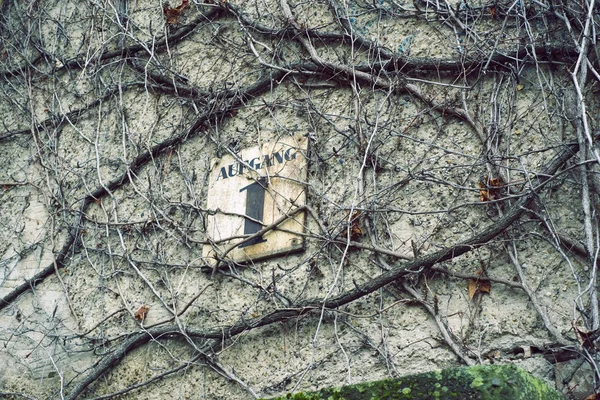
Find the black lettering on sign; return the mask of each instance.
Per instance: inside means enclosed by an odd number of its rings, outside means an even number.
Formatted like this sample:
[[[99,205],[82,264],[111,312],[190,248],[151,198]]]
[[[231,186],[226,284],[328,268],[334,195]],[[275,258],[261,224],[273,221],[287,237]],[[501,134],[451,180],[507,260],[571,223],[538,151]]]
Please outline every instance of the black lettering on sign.
[[[289,161],[295,160],[297,157],[297,153],[295,148],[288,148],[288,149],[275,152],[266,155],[264,154],[258,157],[248,160],[243,163],[234,163],[221,167],[217,176],[216,181],[233,177],[238,175],[242,175],[244,171],[244,168],[256,171],[262,169],[268,168],[277,165],[282,165]]]
[[[246,208],[245,215],[250,218],[245,218],[244,225],[244,235],[250,235],[260,231],[263,227],[261,223],[255,222],[258,221],[263,222],[264,211],[265,195],[267,182],[265,177],[261,177],[255,182],[240,189],[240,193],[246,190]],[[257,236],[240,245],[239,248],[242,248],[267,241],[261,237],[263,236]]]

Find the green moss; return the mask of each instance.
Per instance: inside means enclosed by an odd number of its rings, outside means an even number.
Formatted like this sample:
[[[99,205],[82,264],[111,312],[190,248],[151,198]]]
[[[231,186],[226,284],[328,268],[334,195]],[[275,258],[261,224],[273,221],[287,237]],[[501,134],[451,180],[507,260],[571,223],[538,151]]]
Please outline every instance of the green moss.
[[[483,386],[484,383],[482,377],[480,376],[476,376],[471,383],[470,387],[474,389]]]
[[[429,373],[413,375],[395,379],[389,379],[334,388],[322,389],[316,392],[309,392],[289,394],[276,399],[309,400],[361,400],[365,399],[378,400],[407,399],[405,400],[446,399],[517,400],[554,400],[565,399],[562,395],[551,389],[541,381],[522,370],[512,365],[492,365],[450,369]]]

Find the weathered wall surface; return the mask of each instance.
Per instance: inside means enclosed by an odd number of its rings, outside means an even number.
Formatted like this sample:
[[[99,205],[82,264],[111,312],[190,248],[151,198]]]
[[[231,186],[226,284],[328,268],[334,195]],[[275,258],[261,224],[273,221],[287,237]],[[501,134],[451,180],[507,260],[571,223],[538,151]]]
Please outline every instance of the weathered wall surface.
[[[594,390],[595,337],[598,326],[595,263],[597,240],[598,158],[596,149],[598,93],[597,61],[586,23],[595,27],[597,15],[578,5],[539,1],[500,2],[374,1],[200,1],[169,3],[118,0],[79,2],[45,0],[28,2],[1,2],[0,39],[0,261],[0,394],[17,398],[100,398],[124,391],[126,398],[241,399],[364,381],[467,364],[514,363],[576,397]],[[285,205],[273,201],[273,216],[288,215],[287,225],[268,226],[264,238],[284,232],[303,242],[305,249],[242,264],[208,233],[221,230],[213,221],[246,221],[243,215],[228,213],[228,202],[244,202],[247,197],[207,201],[216,162],[223,156],[243,162],[245,149],[300,140],[309,143],[300,149],[307,175],[281,178],[306,189],[300,198],[270,184],[264,195],[286,199]],[[581,364],[588,382],[572,392],[571,372]],[[264,170],[248,174],[248,183],[257,182]]]

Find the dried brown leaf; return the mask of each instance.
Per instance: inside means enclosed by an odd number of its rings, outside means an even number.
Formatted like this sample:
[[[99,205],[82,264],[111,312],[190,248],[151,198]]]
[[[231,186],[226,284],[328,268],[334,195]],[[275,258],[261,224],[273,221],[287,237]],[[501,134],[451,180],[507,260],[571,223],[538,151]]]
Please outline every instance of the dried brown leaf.
[[[167,24],[172,25],[179,23],[179,19],[183,12],[185,8],[187,8],[189,4],[189,0],[182,0],[181,4],[173,9],[166,3],[163,4],[163,12],[167,20]]]
[[[478,285],[477,284],[477,280],[473,279],[469,279],[467,284],[469,297],[470,300],[473,300],[474,297],[477,292]]]
[[[485,182],[481,181],[478,184],[480,195],[480,201],[483,202],[492,201],[501,198],[501,193],[504,183],[501,178],[493,178],[489,176],[485,180]]]
[[[598,329],[592,330],[584,330],[580,328],[573,324],[573,327],[579,342],[583,348],[590,349],[597,348],[594,343],[599,336],[599,332]]]
[[[362,213],[361,211],[357,211],[352,215],[351,222],[351,229],[350,234],[351,240],[356,240],[361,236],[363,235],[363,231],[360,224],[360,219],[359,219]]]
[[[469,296],[470,300],[473,300],[474,296],[479,293],[486,293],[490,294],[491,290],[491,282],[484,278],[479,278],[477,279],[469,279],[467,284]],[[476,272],[476,275],[480,276],[484,276],[485,270],[481,269]]]
[[[478,282],[479,286],[478,287],[478,291],[481,293],[485,293],[490,294],[491,288],[491,284],[489,280],[479,280]]]
[[[149,306],[145,305],[142,305],[137,311],[135,315],[135,319],[143,322],[145,319],[149,310]]]
[[[350,221],[350,240],[354,241],[358,240],[364,233],[364,232],[361,226],[360,220],[361,214],[362,216],[362,211],[357,211],[352,214]],[[344,239],[348,234],[348,230],[344,229],[339,236]]]

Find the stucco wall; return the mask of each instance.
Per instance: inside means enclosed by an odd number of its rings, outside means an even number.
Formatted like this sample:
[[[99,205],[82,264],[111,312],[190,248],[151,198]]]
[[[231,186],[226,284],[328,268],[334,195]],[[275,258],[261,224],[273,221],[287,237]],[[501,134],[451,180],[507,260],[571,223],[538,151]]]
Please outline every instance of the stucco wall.
[[[515,363],[548,382],[555,382],[555,363],[582,353],[581,333],[594,328],[595,279],[587,245],[597,230],[583,198],[596,207],[594,146],[578,153],[578,144],[597,129],[595,117],[584,112],[598,106],[596,78],[583,79],[585,97],[574,102],[572,68],[583,68],[559,12],[586,15],[584,10],[551,10],[540,2],[469,2],[449,8],[439,2],[362,2],[216,1],[163,4],[124,0],[79,2],[43,0],[26,4],[2,2],[0,66],[0,251],[3,269],[0,284],[0,390],[40,398],[95,398],[129,388],[126,398],[177,398],[242,399],[358,382],[464,364]],[[202,247],[214,244],[206,234],[207,219],[226,208],[206,206],[211,169],[219,157],[295,136],[308,140],[305,212],[303,216],[305,250],[241,265],[225,257],[215,272]],[[135,315],[144,304],[149,308],[144,320]],[[586,169],[590,182],[581,179],[579,160]]]

